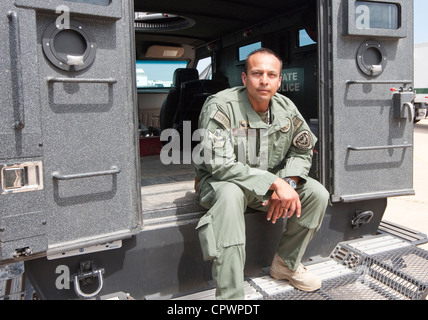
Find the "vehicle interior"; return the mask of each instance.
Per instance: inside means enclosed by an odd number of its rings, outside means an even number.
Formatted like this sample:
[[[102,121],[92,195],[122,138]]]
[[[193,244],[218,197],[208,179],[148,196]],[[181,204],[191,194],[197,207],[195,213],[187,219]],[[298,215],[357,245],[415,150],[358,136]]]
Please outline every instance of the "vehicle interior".
[[[318,66],[316,0],[271,1],[264,3],[253,0],[188,0],[185,4],[176,2],[147,0],[143,1],[134,0],[135,20],[136,71],[138,100],[138,113],[140,124],[140,143],[143,216],[149,222],[152,213],[156,213],[156,218],[193,212],[198,208],[197,199],[194,189],[194,170],[187,156],[183,155],[179,161],[167,164],[158,157],[170,137],[161,135],[167,129],[175,129],[183,136],[183,123],[190,120],[192,133],[196,128],[199,112],[206,97],[228,87],[240,86],[246,56],[252,51],[260,47],[267,47],[279,54],[283,60],[282,83],[279,93],[286,95],[294,102],[316,135],[318,135],[318,93],[317,88]],[[311,175],[318,179],[317,157],[315,157]],[[165,197],[159,197],[159,193],[163,193]]]

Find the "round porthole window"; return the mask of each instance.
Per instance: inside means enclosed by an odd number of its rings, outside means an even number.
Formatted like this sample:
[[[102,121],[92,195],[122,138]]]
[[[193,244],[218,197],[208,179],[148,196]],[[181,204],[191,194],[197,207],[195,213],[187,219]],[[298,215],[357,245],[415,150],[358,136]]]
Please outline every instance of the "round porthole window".
[[[371,76],[378,76],[383,73],[386,67],[387,63],[387,56],[386,52],[384,48],[380,43],[373,41],[367,41],[362,44],[359,49],[357,55],[357,62],[360,69],[364,74]]]
[[[70,23],[69,28],[59,28],[53,23],[45,30],[42,41],[43,41],[43,50],[48,60],[57,67],[63,70],[70,71],[79,71],[88,68],[95,60],[97,45],[89,29],[81,23],[76,21],[71,20]]]

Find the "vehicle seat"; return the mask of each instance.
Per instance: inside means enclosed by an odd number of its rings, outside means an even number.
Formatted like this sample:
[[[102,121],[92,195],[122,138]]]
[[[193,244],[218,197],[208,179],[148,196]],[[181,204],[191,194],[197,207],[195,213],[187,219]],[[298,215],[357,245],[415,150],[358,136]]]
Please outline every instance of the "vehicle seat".
[[[229,87],[228,83],[214,80],[204,79],[199,80],[193,80],[182,83],[181,88],[180,100],[178,106],[177,112],[174,118],[175,129],[182,135],[184,122],[189,121],[191,125],[191,132],[193,133],[198,127],[198,120],[203,105],[208,96],[212,95]],[[192,142],[192,148],[199,142]]]
[[[161,130],[169,128],[173,128],[173,123],[177,110],[180,99],[180,92],[181,84],[187,81],[196,80],[200,77],[197,69],[187,68],[180,68],[175,70],[173,77],[173,81],[172,86],[165,100],[164,101],[160,111],[160,126]]]

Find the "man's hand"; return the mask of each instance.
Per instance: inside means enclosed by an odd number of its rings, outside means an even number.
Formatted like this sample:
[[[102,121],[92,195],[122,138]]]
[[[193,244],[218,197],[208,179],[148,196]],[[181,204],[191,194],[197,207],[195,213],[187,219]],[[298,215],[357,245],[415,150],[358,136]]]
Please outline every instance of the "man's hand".
[[[270,199],[262,204],[265,206],[270,205],[267,215],[267,220],[275,224],[278,219],[287,217],[290,218],[295,214],[299,218],[301,214],[301,205],[300,201],[299,196],[295,190],[286,182],[282,179],[278,178],[272,185],[270,189],[274,191],[274,192]]]

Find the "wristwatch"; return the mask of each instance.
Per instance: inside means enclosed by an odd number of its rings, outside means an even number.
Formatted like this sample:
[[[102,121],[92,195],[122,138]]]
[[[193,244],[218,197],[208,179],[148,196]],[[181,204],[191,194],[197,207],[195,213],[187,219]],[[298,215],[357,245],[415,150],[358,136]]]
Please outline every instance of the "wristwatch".
[[[297,187],[297,184],[296,183],[293,179],[289,178],[285,178],[284,180],[294,189],[298,188]]]

